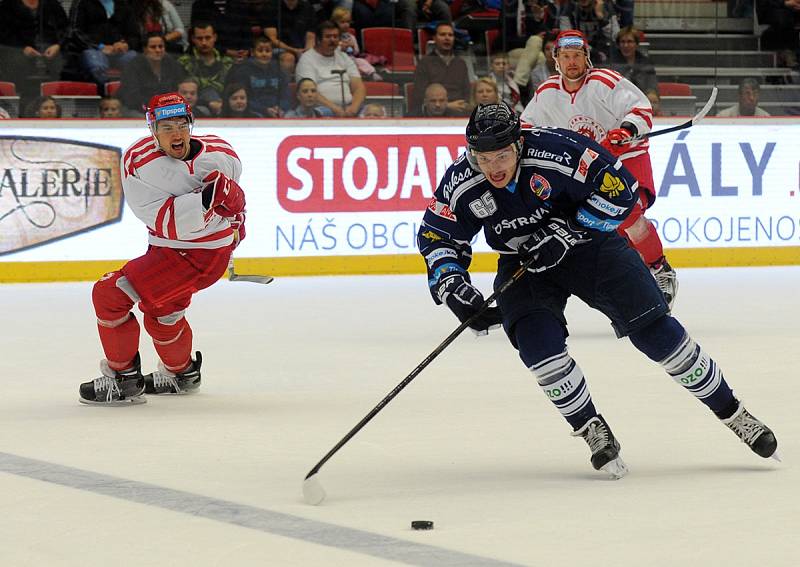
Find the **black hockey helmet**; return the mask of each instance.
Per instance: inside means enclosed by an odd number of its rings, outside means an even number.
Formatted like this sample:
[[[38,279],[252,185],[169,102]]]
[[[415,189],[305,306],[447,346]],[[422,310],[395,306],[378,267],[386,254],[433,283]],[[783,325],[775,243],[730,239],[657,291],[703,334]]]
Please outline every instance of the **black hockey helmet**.
[[[489,104],[478,104],[471,114],[466,130],[466,139],[468,147],[467,157],[472,165],[476,166],[472,157],[473,152],[488,152],[502,149],[513,144],[518,144],[521,136],[521,127],[519,117],[511,107],[504,102]]]

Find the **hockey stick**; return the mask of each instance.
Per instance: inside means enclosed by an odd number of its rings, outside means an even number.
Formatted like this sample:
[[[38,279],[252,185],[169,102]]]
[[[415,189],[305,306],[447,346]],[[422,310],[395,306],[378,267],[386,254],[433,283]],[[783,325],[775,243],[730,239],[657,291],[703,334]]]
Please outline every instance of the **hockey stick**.
[[[235,281],[248,282],[262,284],[270,284],[274,279],[274,277],[266,275],[256,275],[238,274],[235,272],[233,258],[231,257],[228,264],[228,277],[229,281]]]
[[[703,119],[713,106],[717,98],[718,88],[714,86],[711,94],[704,106],[696,115],[689,120],[679,125],[656,131],[652,131],[642,135],[632,137],[617,143],[621,145],[627,144],[633,141],[638,141],[688,128],[694,125]]]
[[[412,381],[474,321],[486,311],[495,300],[524,275],[527,269],[538,258],[534,255],[523,263],[508,280],[503,283],[495,292],[491,294],[471,317],[462,323],[449,335],[415,368],[324,456],[310,471],[305,477],[302,488],[305,502],[309,504],[318,505],[325,499],[326,495],[325,491],[316,475],[325,463],[351,439]]]

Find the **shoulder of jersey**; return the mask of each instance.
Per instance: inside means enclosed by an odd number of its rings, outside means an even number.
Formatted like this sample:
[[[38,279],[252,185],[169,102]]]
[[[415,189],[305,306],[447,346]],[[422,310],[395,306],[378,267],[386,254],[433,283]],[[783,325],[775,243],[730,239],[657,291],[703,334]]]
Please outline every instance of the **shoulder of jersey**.
[[[125,175],[132,175],[136,169],[154,160],[164,156],[165,154],[161,152],[152,136],[144,136],[129,146],[125,151],[123,155],[123,165]]]
[[[471,188],[478,185],[485,180],[485,176],[471,166],[466,158],[466,154],[462,154],[446,171],[439,185],[440,196],[454,208],[459,197]]]
[[[553,89],[556,91],[561,91],[561,78],[559,74],[554,74],[540,84],[536,89],[535,94],[538,95],[543,92]]]
[[[613,70],[604,68],[596,68],[592,67],[588,72],[585,84],[601,84],[613,90],[624,77],[619,73]]]

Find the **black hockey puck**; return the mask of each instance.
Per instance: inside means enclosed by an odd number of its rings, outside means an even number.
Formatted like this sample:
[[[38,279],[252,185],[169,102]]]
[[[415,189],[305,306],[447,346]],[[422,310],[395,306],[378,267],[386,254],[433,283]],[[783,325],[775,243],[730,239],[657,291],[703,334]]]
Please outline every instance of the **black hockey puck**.
[[[411,521],[411,528],[414,530],[431,530],[435,527],[433,521],[421,521]]]

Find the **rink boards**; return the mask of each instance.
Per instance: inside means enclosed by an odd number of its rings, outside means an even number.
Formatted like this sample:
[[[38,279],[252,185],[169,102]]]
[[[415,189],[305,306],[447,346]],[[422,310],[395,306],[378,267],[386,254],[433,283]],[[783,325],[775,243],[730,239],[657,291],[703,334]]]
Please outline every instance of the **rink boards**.
[[[424,270],[414,239],[424,210],[446,167],[464,151],[463,120],[341,121],[310,122],[281,120],[199,122],[194,134],[216,134],[232,144],[243,163],[241,183],[248,195],[247,239],[237,251],[237,271],[289,275],[410,273]],[[91,280],[145,251],[147,230],[124,205],[117,160],[131,143],[147,132],[141,120],[87,121],[7,121],[0,126],[0,282]],[[790,119],[708,120],[690,129],[653,138],[650,149],[658,198],[648,215],[656,224],[674,266],[735,266],[800,264],[800,122]],[[480,237],[475,242],[474,271],[493,271],[496,257]],[[655,123],[655,130],[675,124],[663,118]]]

